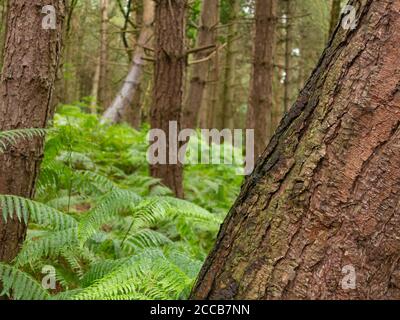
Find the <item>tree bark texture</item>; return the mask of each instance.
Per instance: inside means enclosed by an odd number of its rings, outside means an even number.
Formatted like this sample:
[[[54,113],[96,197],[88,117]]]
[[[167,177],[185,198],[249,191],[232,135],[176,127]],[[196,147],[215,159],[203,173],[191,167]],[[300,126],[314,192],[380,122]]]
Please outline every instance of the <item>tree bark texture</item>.
[[[170,142],[168,138],[170,133],[169,124],[172,121],[177,121],[178,129],[179,133],[181,125],[183,90],[183,82],[186,65],[185,34],[185,25],[187,4],[187,0],[173,0],[167,1],[157,0],[156,5],[155,30],[155,56],[156,60],[155,65],[155,74],[153,94],[153,101],[150,112],[150,121],[152,129],[160,129],[165,132],[167,139],[167,158],[168,164],[158,164],[150,166],[150,172],[153,177],[160,178],[164,184],[172,190],[177,197],[183,197],[183,188],[182,184],[183,176],[183,169],[181,163],[173,164],[169,161],[170,151],[169,152]]]
[[[400,299],[400,293],[400,107],[400,67],[397,60],[400,55],[400,1],[381,1],[363,0],[349,3],[357,7],[358,26],[355,30],[337,29],[314,72],[289,113],[285,116],[252,175],[248,177],[237,200],[222,227],[215,247],[204,265],[192,294],[192,298],[201,299]],[[342,272],[349,266],[355,270],[355,288],[343,286],[346,274]]]
[[[29,128],[44,128],[53,114],[51,99],[59,61],[61,48],[62,27],[65,4],[63,0],[10,0],[7,21],[8,28],[6,37],[4,62],[0,85],[0,131],[7,130]],[[35,184],[43,152],[43,138],[37,138],[22,141],[14,147],[10,147],[6,152],[0,155],[0,194],[9,194],[30,198],[34,197]],[[25,237],[27,226],[16,218],[6,222],[0,218],[0,261],[10,261],[16,256]],[[57,20],[55,29],[42,29],[42,19],[46,16],[40,12],[45,5],[52,5],[55,9]]]
[[[269,129],[272,124],[272,114],[273,94],[272,90],[274,74],[273,57],[275,42],[275,28],[277,16],[277,1],[273,0],[270,1],[256,0],[255,19],[255,33],[253,53],[253,66],[249,102],[247,114],[247,129],[255,129],[255,142],[254,149],[256,157],[260,156],[267,146]]]

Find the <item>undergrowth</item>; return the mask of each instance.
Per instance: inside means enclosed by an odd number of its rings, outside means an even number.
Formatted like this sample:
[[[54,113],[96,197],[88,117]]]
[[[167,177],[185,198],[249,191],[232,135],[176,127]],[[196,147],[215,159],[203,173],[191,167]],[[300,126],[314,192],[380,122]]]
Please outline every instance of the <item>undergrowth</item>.
[[[11,264],[0,263],[0,279],[3,289],[0,295],[5,295],[13,299],[186,299],[202,264],[214,241],[220,225],[239,190],[242,177],[237,175],[238,165],[189,165],[185,167],[185,200],[175,199],[170,190],[148,175],[146,125],[139,132],[126,125],[110,125],[101,123],[97,116],[84,113],[78,106],[66,105],[60,107],[54,118],[54,124],[50,130],[31,129],[0,132],[0,153],[20,140],[47,134],[44,157],[36,190],[36,198],[31,200],[9,195],[0,195],[1,219],[7,220],[16,215],[20,220],[29,224],[27,238],[20,253]]]

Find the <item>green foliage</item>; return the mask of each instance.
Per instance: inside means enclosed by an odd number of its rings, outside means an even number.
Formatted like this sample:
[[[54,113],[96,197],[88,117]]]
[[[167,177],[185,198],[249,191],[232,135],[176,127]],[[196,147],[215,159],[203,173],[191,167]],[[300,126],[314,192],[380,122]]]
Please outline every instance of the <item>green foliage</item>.
[[[139,132],[125,125],[109,125],[100,123],[96,116],[83,113],[78,106],[67,105],[59,108],[54,120],[54,129],[50,131],[46,140],[45,155],[39,177],[36,200],[30,200],[10,195],[0,195],[1,219],[7,220],[13,218],[29,223],[28,235],[22,249],[11,265],[0,264],[0,280],[3,284],[3,294],[15,299],[185,299],[204,260],[212,245],[222,220],[237,193],[242,178],[234,173],[240,166],[230,165],[204,166],[200,165],[186,166],[185,175],[186,200],[177,199],[171,196],[171,192],[157,180],[149,177],[146,159],[147,141],[147,126]],[[41,287],[42,268],[48,265],[55,267],[57,284],[55,289],[47,291]],[[2,135],[9,145],[20,138],[28,138],[45,133],[40,131],[21,132]]]
[[[0,263],[0,279],[4,290],[0,294],[0,296],[4,295],[8,295],[11,290],[13,299],[30,300],[41,300],[48,299],[50,296],[48,292],[33,278],[26,273],[4,263]]]
[[[45,136],[45,135],[47,131],[44,129],[39,129],[34,128],[30,129],[19,129],[7,131],[4,131],[0,132],[0,153],[4,153],[9,145],[10,146],[17,144],[19,140],[26,139],[31,139],[34,137],[41,136]]]

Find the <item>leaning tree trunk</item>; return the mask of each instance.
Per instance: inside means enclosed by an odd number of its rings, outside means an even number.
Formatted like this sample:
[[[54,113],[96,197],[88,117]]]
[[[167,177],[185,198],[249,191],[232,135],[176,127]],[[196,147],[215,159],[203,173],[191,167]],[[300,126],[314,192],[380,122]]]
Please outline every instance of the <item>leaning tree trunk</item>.
[[[156,1],[156,8],[155,27],[156,41],[155,56],[156,60],[155,65],[155,75],[153,95],[153,102],[150,112],[150,121],[152,129],[160,129],[165,133],[167,138],[166,145],[166,157],[168,164],[159,164],[151,165],[150,170],[152,176],[161,179],[163,183],[173,191],[177,197],[183,197],[183,188],[182,184],[183,176],[183,168],[181,163],[172,164],[174,157],[170,151],[170,143],[177,145],[177,141],[169,141],[170,132],[169,127],[170,122],[177,121],[177,132],[180,132],[181,122],[183,87],[183,78],[186,66],[185,37],[185,25],[187,0],[171,0],[169,1]]]
[[[272,113],[273,95],[272,88],[274,75],[273,56],[275,41],[275,28],[277,15],[276,11],[277,7],[277,0],[268,1],[260,0],[256,0],[255,19],[255,31],[253,59],[253,67],[247,118],[247,128],[255,130],[255,139],[254,152],[256,157],[260,156],[265,149],[267,145],[269,137],[269,128],[272,124]]]
[[[143,20],[142,27],[133,58],[133,62],[130,71],[125,79],[121,89],[109,108],[105,112],[103,115],[103,119],[113,123],[121,122],[127,111],[132,105],[134,97],[139,88],[145,61],[145,47],[149,46],[149,44],[153,36],[154,8],[154,4],[153,0],[143,0]]]
[[[398,61],[400,54],[400,1],[383,1],[361,0],[358,10],[358,24],[355,30],[337,29],[318,65],[293,107],[285,117],[252,175],[247,179],[238,198],[221,230],[215,247],[205,263],[192,294],[194,299],[400,299],[400,293],[400,107],[400,68]]]
[[[198,122],[198,118],[203,99],[209,67],[209,62],[211,61],[211,57],[207,59],[213,51],[212,47],[211,49],[197,52],[194,56],[194,60],[199,61],[206,59],[204,62],[196,63],[193,68],[188,94],[184,107],[183,122],[183,128],[195,128]],[[209,46],[216,45],[216,29],[219,19],[218,1],[214,0],[204,0],[202,4],[200,23],[198,34],[197,45],[198,48],[204,48]]]
[[[65,4],[62,0],[41,1],[23,0],[10,0],[7,21],[8,26],[6,39],[4,63],[2,71],[0,86],[0,131],[7,130],[29,128],[44,128],[47,122],[53,113],[51,98],[60,56],[62,28]],[[18,195],[23,197],[32,198],[34,194],[36,180],[43,152],[43,138],[37,138],[21,142],[4,153],[0,155],[0,194]],[[10,219],[6,222],[0,218],[0,261],[10,261],[16,256],[25,237],[27,226],[16,218]],[[53,5],[57,17],[56,29],[42,29],[42,20],[45,16],[40,9],[46,5]]]

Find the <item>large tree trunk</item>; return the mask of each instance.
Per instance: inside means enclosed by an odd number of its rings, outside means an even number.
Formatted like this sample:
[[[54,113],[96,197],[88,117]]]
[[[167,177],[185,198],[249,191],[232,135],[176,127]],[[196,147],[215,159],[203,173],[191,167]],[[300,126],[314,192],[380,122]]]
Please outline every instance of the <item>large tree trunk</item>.
[[[193,66],[192,74],[189,87],[188,95],[184,106],[183,123],[183,128],[193,128],[197,126],[198,118],[202,103],[209,67],[210,59],[201,63],[198,63]],[[200,26],[198,32],[197,47],[202,48],[217,44],[216,43],[216,28],[219,18],[218,1],[214,0],[203,0],[200,21]],[[198,51],[194,56],[194,60],[206,59],[211,54],[213,49]]]
[[[177,125],[177,131],[179,133],[181,126],[183,88],[183,78],[186,66],[185,29],[187,2],[186,0],[172,0],[168,1],[158,1],[156,5],[155,32],[156,37],[155,56],[156,60],[155,64],[154,77],[153,101],[150,112],[150,123],[152,129],[159,129],[166,133],[167,141],[166,147],[167,153],[167,164],[155,164],[150,166],[150,172],[153,177],[160,178],[162,182],[174,192],[177,197],[183,198],[183,168],[181,163],[172,163],[170,156],[172,155],[170,147],[171,142],[177,147],[178,143],[173,137],[174,141],[170,141],[170,122],[176,121]]]
[[[277,2],[276,0],[266,1],[260,0],[256,0],[255,19],[255,31],[253,61],[253,67],[249,103],[247,114],[247,129],[255,129],[255,142],[254,151],[257,158],[265,149],[267,145],[269,137],[269,128],[272,124],[272,110],[273,98],[272,94],[273,76],[274,67],[273,66],[273,55],[275,43],[275,33]]]
[[[182,184],[183,176],[183,167],[179,162],[176,164],[171,163],[170,143],[177,145],[177,141],[170,141],[169,136],[170,136],[169,123],[173,121],[177,121],[177,132],[179,132],[181,127],[182,102],[183,94],[183,79],[186,66],[185,33],[186,8],[187,4],[187,0],[171,0],[169,1],[157,1],[156,6],[155,29],[156,41],[155,56],[156,60],[155,65],[155,74],[153,94],[153,103],[151,107],[150,116],[151,128],[163,130],[167,138],[167,143],[166,147],[168,164],[159,164],[151,165],[150,170],[152,176],[161,179],[163,183],[173,191],[177,197],[183,197],[183,188]]]
[[[355,31],[338,28],[329,45],[294,106],[285,117],[252,175],[247,179],[238,198],[221,230],[215,247],[205,263],[192,294],[192,298],[211,299],[400,299],[400,163],[400,90],[398,58],[400,54],[400,1],[382,1],[362,0],[358,9],[358,25]]]
[[[62,28],[65,4],[63,0],[36,1],[27,0],[10,0],[7,21],[8,27],[5,48],[5,55],[0,86],[0,131],[25,128],[44,128],[48,120],[53,114],[51,100],[55,78],[60,56]],[[34,196],[36,178],[38,173],[43,150],[43,138],[38,138],[20,142],[0,156],[0,194],[10,194],[30,198]],[[16,218],[8,220],[6,224],[0,217],[0,261],[10,261],[16,256],[25,237],[27,226]],[[42,28],[42,19],[46,16],[40,12],[43,5],[53,5],[57,16],[56,30]]]
[[[150,41],[153,36],[154,8],[154,0],[143,0],[143,20],[142,27],[133,58],[132,66],[126,78],[125,79],[120,91],[108,109],[107,109],[102,118],[112,123],[120,122],[124,117],[126,112],[132,105],[134,97],[140,85],[143,70],[145,53],[145,47],[149,46]]]

